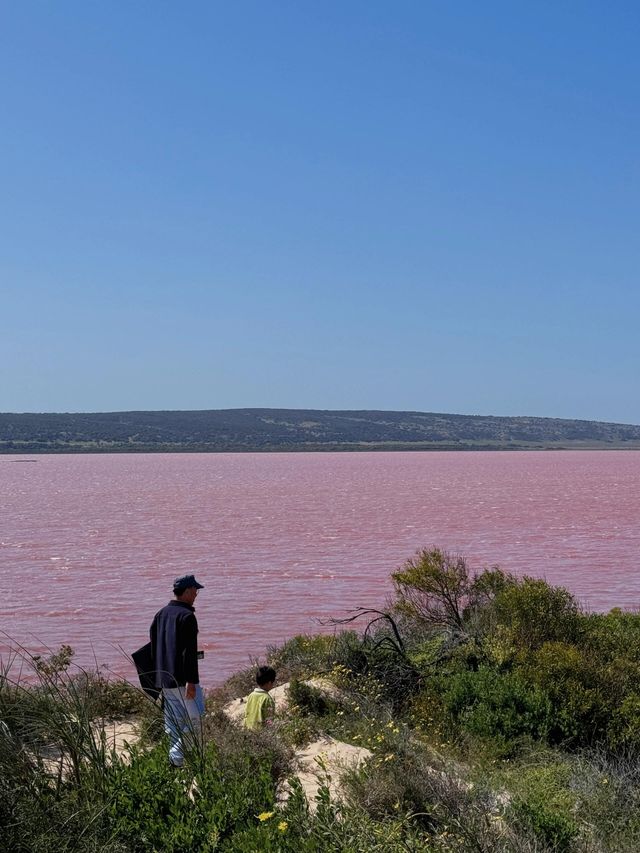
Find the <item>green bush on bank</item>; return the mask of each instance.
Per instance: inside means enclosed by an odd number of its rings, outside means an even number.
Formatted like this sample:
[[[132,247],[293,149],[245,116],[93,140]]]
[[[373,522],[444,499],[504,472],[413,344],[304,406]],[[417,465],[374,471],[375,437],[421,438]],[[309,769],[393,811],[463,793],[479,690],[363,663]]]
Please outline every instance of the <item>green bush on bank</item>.
[[[463,730],[481,737],[493,737],[505,743],[524,737],[540,740],[547,740],[552,713],[551,702],[543,690],[530,684],[513,672],[500,673],[486,666],[482,666],[474,671],[464,671],[453,674],[442,687],[443,707]]]
[[[532,578],[517,579],[495,568],[472,576],[463,559],[435,549],[420,552],[393,576],[396,591],[395,610],[405,619],[408,638],[428,632],[428,637],[412,650],[412,660],[423,669],[425,694],[434,694],[431,704],[447,716],[441,723],[455,729],[504,740],[526,734],[545,742],[575,747],[603,744],[610,749],[640,749],[640,615],[614,611],[605,615],[583,613],[569,591]]]

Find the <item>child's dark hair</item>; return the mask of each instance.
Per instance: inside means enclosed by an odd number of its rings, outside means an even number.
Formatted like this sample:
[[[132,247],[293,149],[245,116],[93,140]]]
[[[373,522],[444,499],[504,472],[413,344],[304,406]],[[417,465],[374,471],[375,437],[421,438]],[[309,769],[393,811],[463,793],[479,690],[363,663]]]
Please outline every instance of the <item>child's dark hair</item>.
[[[262,666],[258,668],[256,675],[256,681],[258,685],[262,687],[264,685],[271,682],[274,682],[276,678],[276,671],[272,667],[266,666]]]

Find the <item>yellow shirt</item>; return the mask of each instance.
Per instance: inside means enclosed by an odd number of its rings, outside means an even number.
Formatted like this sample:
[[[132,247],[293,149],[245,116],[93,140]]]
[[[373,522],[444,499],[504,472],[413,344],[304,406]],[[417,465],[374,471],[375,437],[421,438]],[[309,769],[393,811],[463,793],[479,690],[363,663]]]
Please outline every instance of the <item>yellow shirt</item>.
[[[247,699],[244,722],[245,727],[252,730],[257,730],[262,728],[267,720],[272,719],[275,709],[275,701],[262,687],[256,687]]]

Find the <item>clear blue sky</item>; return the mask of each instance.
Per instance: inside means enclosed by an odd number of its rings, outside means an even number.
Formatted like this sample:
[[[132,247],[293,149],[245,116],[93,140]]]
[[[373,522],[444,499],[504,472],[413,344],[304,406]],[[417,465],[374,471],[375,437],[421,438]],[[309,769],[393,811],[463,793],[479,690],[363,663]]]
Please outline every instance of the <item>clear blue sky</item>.
[[[488,2],[329,0],[318,2],[22,2],[0,6],[0,411],[79,411],[242,407],[377,408],[469,413],[576,417],[640,423],[640,97],[639,4],[635,2]]]

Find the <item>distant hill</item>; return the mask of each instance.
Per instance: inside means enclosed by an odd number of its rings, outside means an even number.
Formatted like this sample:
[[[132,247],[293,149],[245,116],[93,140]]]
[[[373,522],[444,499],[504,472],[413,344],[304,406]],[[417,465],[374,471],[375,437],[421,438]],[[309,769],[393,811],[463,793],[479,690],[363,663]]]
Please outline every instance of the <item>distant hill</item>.
[[[531,417],[499,417],[387,411],[335,411],[284,409],[229,409],[190,411],[148,411],[101,413],[0,413],[0,453],[180,451],[202,452],[257,451],[437,449],[507,449],[640,448],[640,426],[589,421]]]

